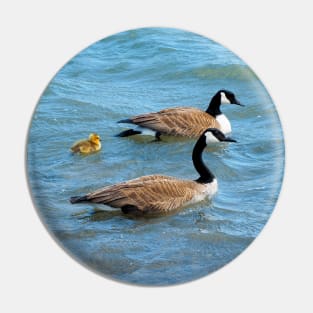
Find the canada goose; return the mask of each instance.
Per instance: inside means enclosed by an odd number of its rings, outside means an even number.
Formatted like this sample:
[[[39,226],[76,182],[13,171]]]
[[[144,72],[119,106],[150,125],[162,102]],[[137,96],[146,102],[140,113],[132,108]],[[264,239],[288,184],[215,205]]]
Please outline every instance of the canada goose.
[[[101,140],[99,135],[95,133],[91,133],[88,139],[81,140],[77,142],[70,148],[73,153],[89,154],[90,153],[98,151],[101,149]]]
[[[176,107],[162,110],[158,112],[143,114],[132,117],[133,118],[118,121],[118,123],[128,123],[137,125],[136,129],[128,129],[118,134],[119,137],[125,137],[138,134],[155,136],[159,140],[161,135],[182,136],[192,138],[198,138],[206,128],[216,128],[227,134],[231,132],[231,125],[228,119],[220,110],[220,104],[235,104],[243,106],[236,98],[234,94],[230,91],[224,90],[219,90],[212,98],[206,112],[192,107]]]
[[[211,171],[207,168],[202,159],[202,154],[208,142],[211,142],[212,136],[218,141],[224,141],[235,142],[235,140],[226,137],[222,132],[217,129],[210,128],[205,130],[196,143],[193,150],[192,157],[194,166],[200,176],[197,180],[185,180],[159,174],[144,176],[124,182],[98,189],[83,196],[73,197],[69,200],[72,204],[82,202],[101,203],[116,208],[121,208],[123,213],[144,214],[152,214],[169,213],[191,204],[199,202],[207,198],[211,198],[217,191],[217,180]]]

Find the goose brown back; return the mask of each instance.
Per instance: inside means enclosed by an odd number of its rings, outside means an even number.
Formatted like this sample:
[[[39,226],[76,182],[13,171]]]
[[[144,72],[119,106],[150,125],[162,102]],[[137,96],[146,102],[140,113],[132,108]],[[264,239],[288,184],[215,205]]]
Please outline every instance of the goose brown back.
[[[191,107],[176,107],[162,110],[158,112],[138,115],[129,119],[131,122],[139,126],[151,129],[162,134],[173,136],[182,136],[192,138],[197,138],[208,128],[214,128],[221,129],[220,125],[216,119],[212,116],[204,111]]]

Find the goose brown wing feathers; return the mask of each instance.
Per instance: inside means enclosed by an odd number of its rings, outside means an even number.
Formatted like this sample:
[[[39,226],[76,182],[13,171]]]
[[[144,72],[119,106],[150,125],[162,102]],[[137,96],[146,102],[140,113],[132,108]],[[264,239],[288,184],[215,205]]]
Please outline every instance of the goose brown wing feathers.
[[[132,123],[142,127],[148,128],[159,132],[162,134],[174,136],[198,137],[202,134],[205,129],[210,128],[220,128],[218,121],[214,117],[203,111],[195,108],[189,107],[177,107],[175,108],[165,109],[158,112],[152,113],[142,114],[134,117],[130,119]]]
[[[185,205],[189,201],[191,201],[194,196],[201,188],[196,182],[187,180],[180,180],[173,177],[158,175],[152,175],[150,176],[144,176],[136,179],[99,189],[91,193],[87,194],[87,201],[105,204],[118,208],[129,207],[134,207],[137,211],[150,213],[167,212],[177,209]]]

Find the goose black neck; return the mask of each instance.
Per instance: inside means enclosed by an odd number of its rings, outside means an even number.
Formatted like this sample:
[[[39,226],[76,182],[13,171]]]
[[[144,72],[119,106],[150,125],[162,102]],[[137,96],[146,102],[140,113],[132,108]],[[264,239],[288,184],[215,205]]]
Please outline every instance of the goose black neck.
[[[213,174],[204,163],[202,157],[203,150],[206,148],[205,138],[201,137],[200,138],[197,142],[193,150],[192,158],[195,169],[196,169],[200,176],[196,181],[205,184],[210,183],[214,180],[215,176]]]
[[[218,115],[222,114],[221,110],[220,112],[220,107],[221,103],[220,94],[218,93],[213,96],[209,105],[206,111],[206,112],[214,117],[216,117]]]

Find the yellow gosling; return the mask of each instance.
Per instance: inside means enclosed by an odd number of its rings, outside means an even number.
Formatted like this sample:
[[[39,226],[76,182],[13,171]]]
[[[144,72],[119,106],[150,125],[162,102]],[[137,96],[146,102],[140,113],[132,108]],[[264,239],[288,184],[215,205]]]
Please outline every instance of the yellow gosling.
[[[99,135],[95,133],[91,133],[88,139],[81,140],[77,142],[70,148],[73,153],[88,154],[96,152],[100,150],[101,148],[101,139]]]

